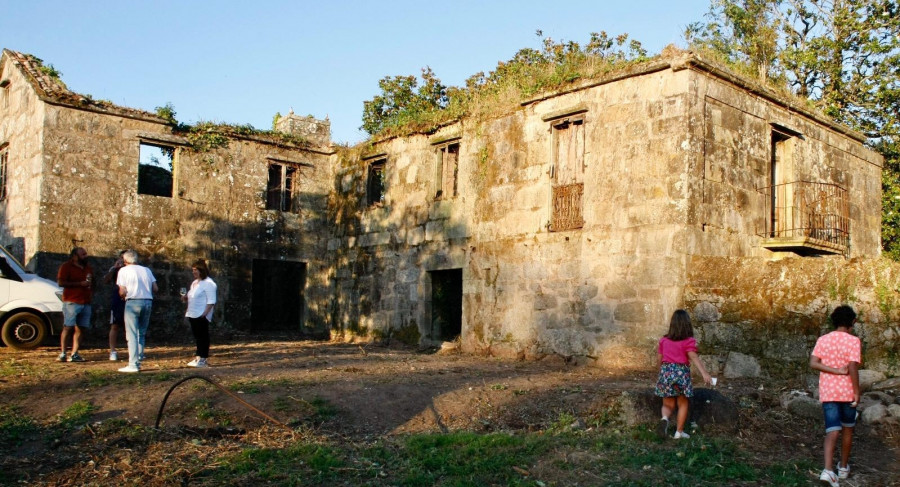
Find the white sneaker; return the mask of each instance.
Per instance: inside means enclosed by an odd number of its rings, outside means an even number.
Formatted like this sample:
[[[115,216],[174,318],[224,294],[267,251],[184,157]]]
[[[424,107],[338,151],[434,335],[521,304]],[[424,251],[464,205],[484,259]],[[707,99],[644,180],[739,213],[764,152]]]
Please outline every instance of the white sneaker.
[[[128,366],[118,369],[118,372],[127,373],[136,373],[140,372],[140,368],[136,366],[128,365]]]
[[[112,361],[118,361],[117,351],[111,351],[109,356],[109,360]]]
[[[684,432],[678,432],[678,431],[674,434],[673,438],[676,439],[689,439],[690,435]]]
[[[195,367],[202,368],[208,367],[207,360],[206,358],[200,358],[195,366]]]
[[[193,367],[197,367],[200,360],[200,357],[195,357],[193,360],[187,363],[187,366]]]
[[[849,463],[845,466],[842,467],[839,462],[838,467],[838,478],[842,480],[848,478],[849,476],[850,470]]]
[[[833,471],[825,469],[821,473],[819,479],[821,483],[828,485],[832,487],[838,487],[839,485],[838,478]]]

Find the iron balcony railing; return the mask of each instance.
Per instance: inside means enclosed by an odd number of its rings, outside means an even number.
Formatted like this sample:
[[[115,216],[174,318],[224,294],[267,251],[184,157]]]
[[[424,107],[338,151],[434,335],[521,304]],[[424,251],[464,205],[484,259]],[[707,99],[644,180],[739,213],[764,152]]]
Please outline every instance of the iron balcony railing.
[[[800,246],[827,251],[846,254],[849,248],[849,207],[847,191],[836,184],[796,181],[767,187],[759,189],[766,195],[766,230],[760,236],[776,241],[790,241],[801,242]]]

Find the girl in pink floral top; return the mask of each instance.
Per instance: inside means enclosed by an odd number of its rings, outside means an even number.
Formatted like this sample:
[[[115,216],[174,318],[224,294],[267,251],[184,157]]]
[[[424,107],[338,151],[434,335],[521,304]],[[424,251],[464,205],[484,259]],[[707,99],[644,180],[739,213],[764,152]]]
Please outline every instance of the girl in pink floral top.
[[[691,437],[683,431],[689,413],[689,398],[693,396],[690,363],[694,364],[700,371],[706,384],[710,383],[711,378],[699,358],[689,315],[686,311],[679,309],[674,312],[671,318],[668,333],[659,340],[658,353],[660,371],[655,391],[656,395],[663,398],[662,417],[658,431],[661,436],[668,436],[669,418],[677,407],[677,428],[674,438],[678,439]]]
[[[820,337],[817,341],[810,358],[810,367],[820,372],[819,383],[819,399],[822,404],[825,422],[824,459],[825,467],[820,476],[820,482],[837,487],[839,479],[846,479],[850,472],[849,462],[857,413],[856,408],[860,398],[859,378],[858,371],[861,361],[861,340],[850,333],[856,320],[856,312],[849,306],[839,306],[831,313],[831,322],[835,330]],[[841,438],[841,458],[836,475],[833,469],[833,458],[839,435]]]

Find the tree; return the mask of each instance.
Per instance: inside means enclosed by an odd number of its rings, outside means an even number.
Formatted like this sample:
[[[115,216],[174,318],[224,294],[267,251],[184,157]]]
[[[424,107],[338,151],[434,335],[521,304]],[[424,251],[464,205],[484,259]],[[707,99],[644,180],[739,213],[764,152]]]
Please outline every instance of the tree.
[[[694,47],[712,50],[734,63],[748,67],[763,80],[772,79],[784,84],[796,95],[809,99],[822,111],[836,120],[866,135],[871,146],[885,156],[882,245],[888,255],[900,261],[900,158],[900,15],[897,0],[713,0],[705,22],[690,24],[684,36]]]
[[[422,75],[423,85],[419,87],[418,79],[413,75],[386,77],[379,81],[380,95],[376,95],[373,99],[364,102],[363,121],[361,128],[370,134],[375,134],[390,126],[400,125],[417,119],[422,113],[438,111],[447,105],[447,88],[434,74],[430,67],[422,68]]]

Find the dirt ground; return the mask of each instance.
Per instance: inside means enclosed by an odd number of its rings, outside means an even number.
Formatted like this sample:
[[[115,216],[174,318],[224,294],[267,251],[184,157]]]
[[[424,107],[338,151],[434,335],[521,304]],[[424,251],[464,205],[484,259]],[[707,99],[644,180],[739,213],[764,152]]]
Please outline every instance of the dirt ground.
[[[526,362],[453,354],[426,353],[402,348],[340,343],[276,340],[213,345],[209,369],[187,368],[193,349],[189,344],[157,346],[149,342],[143,371],[139,374],[116,373],[126,363],[108,361],[107,351],[98,344],[82,350],[85,363],[55,363],[58,349],[46,347],[23,353],[0,347],[0,407],[11,408],[44,426],[58,421],[62,412],[78,400],[92,404],[90,425],[79,436],[48,441],[28,441],[11,450],[5,442],[0,447],[0,468],[35,482],[65,485],[67,478],[78,478],[84,468],[99,468],[78,454],[91,440],[91,430],[114,418],[152,427],[166,393],[178,380],[196,375],[210,379],[280,423],[294,425],[318,414],[317,431],[352,441],[408,433],[465,430],[480,431],[541,431],[566,414],[582,419],[600,416],[611,410],[623,391],[648,391],[656,378],[652,370],[613,370],[571,365],[560,359]],[[789,458],[807,457],[817,466],[821,457],[821,425],[814,421],[791,416],[779,406],[781,393],[799,387],[786,379],[723,380],[716,389],[741,407],[739,425],[700,432],[731,437],[761,465]],[[170,392],[160,423],[167,429],[219,427],[263,434],[281,428],[221,390],[197,379],[187,381]],[[900,485],[900,429],[896,425],[862,426],[858,428],[853,456],[854,477],[846,485]],[[197,411],[202,407],[209,411],[205,416]]]

